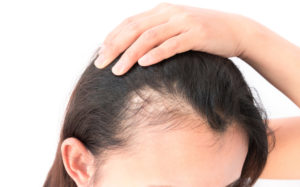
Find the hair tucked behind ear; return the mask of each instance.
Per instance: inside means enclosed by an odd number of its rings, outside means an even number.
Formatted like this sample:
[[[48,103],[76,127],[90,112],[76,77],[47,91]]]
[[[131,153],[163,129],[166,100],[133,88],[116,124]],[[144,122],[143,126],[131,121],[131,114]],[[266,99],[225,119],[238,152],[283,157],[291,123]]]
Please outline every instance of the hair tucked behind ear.
[[[238,123],[248,136],[249,140],[249,150],[242,171],[241,178],[230,186],[240,187],[253,185],[261,174],[266,162],[268,154],[268,136],[271,135],[275,144],[273,132],[268,128],[266,112],[261,108],[254,98],[241,73],[231,60],[218,56],[196,51],[188,51],[176,55],[152,66],[144,67],[135,64],[124,76],[115,76],[111,71],[112,66],[119,60],[121,54],[107,67],[103,69],[97,69],[93,64],[93,59],[82,75],[75,88],[69,101],[54,162],[43,187],[72,187],[76,185],[66,172],[62,160],[60,149],[63,140],[69,137],[76,137],[95,155],[100,156],[103,151],[111,149],[119,149],[127,146],[126,142],[131,138],[124,133],[130,132],[134,133],[135,124],[132,117],[133,122],[125,128],[122,123],[128,114],[127,110],[131,105],[132,98],[145,90],[155,91],[158,96],[172,98],[178,98],[200,116],[205,117],[211,129],[220,133],[225,132],[228,126],[232,125],[233,121]],[[143,103],[147,103],[149,98],[145,98]]]

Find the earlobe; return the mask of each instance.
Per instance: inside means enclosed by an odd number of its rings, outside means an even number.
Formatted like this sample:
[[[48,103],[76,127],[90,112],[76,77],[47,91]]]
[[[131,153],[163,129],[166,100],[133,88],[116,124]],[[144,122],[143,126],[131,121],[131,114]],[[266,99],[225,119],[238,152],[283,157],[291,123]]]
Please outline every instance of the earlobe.
[[[81,141],[76,138],[73,137],[65,139],[62,143],[61,148],[61,152],[64,165],[65,168],[67,172],[77,185],[78,186],[87,186],[94,173],[94,157],[91,152],[87,149]]]

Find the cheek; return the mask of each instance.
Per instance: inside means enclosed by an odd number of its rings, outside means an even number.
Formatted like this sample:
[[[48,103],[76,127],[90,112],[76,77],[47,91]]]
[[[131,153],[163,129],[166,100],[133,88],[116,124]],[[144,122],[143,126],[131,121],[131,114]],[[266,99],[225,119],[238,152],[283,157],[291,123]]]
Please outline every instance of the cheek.
[[[116,187],[120,186],[125,187],[129,187],[132,183],[134,181],[130,175],[134,174],[130,169],[125,166],[124,162],[121,162],[121,160],[117,160],[112,158],[106,162],[96,174],[95,177],[95,182],[93,186],[96,187]]]

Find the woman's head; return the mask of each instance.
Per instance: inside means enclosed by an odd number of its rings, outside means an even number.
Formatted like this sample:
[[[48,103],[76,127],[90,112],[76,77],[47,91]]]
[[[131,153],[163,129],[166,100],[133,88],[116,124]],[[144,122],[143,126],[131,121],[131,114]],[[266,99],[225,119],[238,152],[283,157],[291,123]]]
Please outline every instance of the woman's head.
[[[268,154],[268,134],[272,135],[267,126],[266,114],[257,104],[250,90],[238,68],[228,59],[202,52],[188,51],[176,55],[157,64],[147,67],[143,67],[136,64],[123,76],[116,76],[111,72],[111,68],[118,60],[122,54],[117,58],[105,69],[99,69],[95,68],[92,61],[82,75],[73,92],[68,105],[55,160],[44,186],[84,186],[89,185],[105,187],[120,186],[124,187],[161,186],[183,186],[187,187],[206,186],[225,186],[235,181],[231,186],[246,186],[255,182],[263,170]]]

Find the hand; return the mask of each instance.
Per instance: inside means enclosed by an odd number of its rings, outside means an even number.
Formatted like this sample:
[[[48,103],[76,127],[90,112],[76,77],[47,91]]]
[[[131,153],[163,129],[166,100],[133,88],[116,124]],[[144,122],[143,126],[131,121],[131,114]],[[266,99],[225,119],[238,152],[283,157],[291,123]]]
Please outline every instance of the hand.
[[[97,68],[104,68],[121,53],[124,52],[120,59],[115,65],[112,70],[115,75],[121,75],[125,73],[138,61],[139,65],[146,66],[157,63],[176,54],[191,50],[201,51],[214,54],[225,57],[240,56],[244,51],[244,41],[246,30],[243,26],[247,25],[247,18],[239,15],[212,10],[168,3],[161,3],[152,9],[130,17],[126,19],[111,32],[107,36],[102,44],[98,59],[94,62]]]

